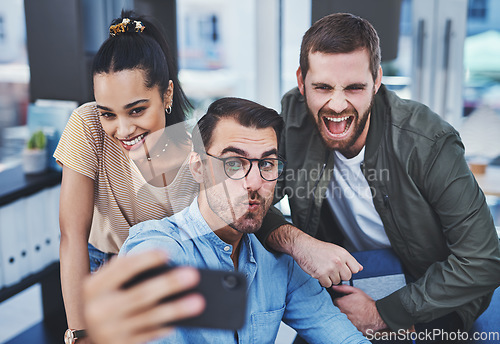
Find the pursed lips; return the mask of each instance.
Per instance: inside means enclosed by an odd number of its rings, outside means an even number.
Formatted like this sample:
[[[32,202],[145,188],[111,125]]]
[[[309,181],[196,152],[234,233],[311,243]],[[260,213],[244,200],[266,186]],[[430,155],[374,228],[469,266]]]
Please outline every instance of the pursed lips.
[[[246,206],[248,210],[248,211],[252,212],[254,211],[258,211],[261,207],[262,203],[259,201],[253,200],[249,200]]]

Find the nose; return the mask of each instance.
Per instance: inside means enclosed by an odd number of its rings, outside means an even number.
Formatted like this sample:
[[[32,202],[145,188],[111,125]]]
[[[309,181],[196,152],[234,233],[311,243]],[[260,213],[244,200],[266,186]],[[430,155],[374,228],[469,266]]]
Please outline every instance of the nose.
[[[334,90],[328,102],[328,106],[330,109],[336,113],[340,113],[344,111],[348,107],[348,103],[346,98],[344,92],[343,92],[339,90]]]
[[[135,127],[133,123],[130,119],[126,118],[118,118],[117,123],[116,134],[117,138],[121,139],[125,139],[132,135],[135,131]]]
[[[248,174],[244,179],[244,186],[247,190],[252,191],[254,191],[259,190],[262,185],[263,181],[261,177],[258,165],[258,162],[254,161],[252,164],[252,167]]]

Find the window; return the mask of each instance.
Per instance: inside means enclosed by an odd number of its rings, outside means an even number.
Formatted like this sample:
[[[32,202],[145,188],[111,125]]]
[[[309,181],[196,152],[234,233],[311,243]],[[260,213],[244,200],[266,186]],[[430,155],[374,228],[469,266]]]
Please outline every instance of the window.
[[[469,0],[468,15],[469,19],[485,20],[487,16],[488,8],[487,4],[487,0]]]
[[[4,16],[0,15],[0,44],[3,44],[3,42],[5,39],[4,26],[4,22],[3,17]]]
[[[15,134],[17,133],[16,128],[25,124],[26,111],[29,95],[29,71],[26,47],[24,9],[23,0],[14,0],[10,1],[0,1],[0,164],[15,156],[22,147],[24,142],[21,140],[16,140]]]

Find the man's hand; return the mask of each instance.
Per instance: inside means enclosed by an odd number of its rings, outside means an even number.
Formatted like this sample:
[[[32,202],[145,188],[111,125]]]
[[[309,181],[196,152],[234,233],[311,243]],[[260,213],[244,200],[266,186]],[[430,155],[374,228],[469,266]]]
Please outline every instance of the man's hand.
[[[126,289],[121,288],[124,283],[140,272],[159,266],[166,263],[166,255],[159,250],[117,258],[112,260],[93,275],[88,277],[84,283],[84,314],[87,326],[87,331],[94,344],[130,344],[143,343],[168,334],[173,329],[163,324],[198,315],[202,312],[205,306],[205,302],[202,296],[198,294],[189,295],[177,300],[158,305],[159,301],[166,297],[191,288],[198,284],[200,276],[196,269],[184,267],[175,269]]]
[[[322,286],[328,288],[333,285],[338,284],[343,280],[349,280],[353,274],[362,270],[363,268],[349,252],[340,246],[318,240],[303,232],[299,229],[291,225],[283,225],[270,234],[267,240],[267,244],[277,251],[286,253],[292,256],[302,269],[307,273],[318,280]]]
[[[347,295],[334,299],[334,303],[349,319],[357,328],[360,331],[365,335],[370,328],[373,332],[381,330],[387,329],[387,326],[380,316],[376,307],[375,301],[366,294],[361,289],[346,285],[332,286],[334,291]]]
[[[301,240],[301,242],[297,242],[292,251],[292,255],[302,269],[313,277],[319,280],[320,284],[324,287],[328,288],[339,283],[343,280],[350,280],[353,273],[360,272],[363,268],[349,252],[340,246],[318,240],[306,234]]]

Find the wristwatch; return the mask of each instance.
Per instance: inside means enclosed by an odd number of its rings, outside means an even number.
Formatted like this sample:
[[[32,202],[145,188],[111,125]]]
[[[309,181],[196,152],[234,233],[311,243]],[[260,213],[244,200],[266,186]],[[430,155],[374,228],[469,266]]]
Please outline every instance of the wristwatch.
[[[64,343],[67,344],[75,344],[77,340],[78,339],[85,338],[87,335],[85,330],[77,330],[67,329],[64,336]]]

